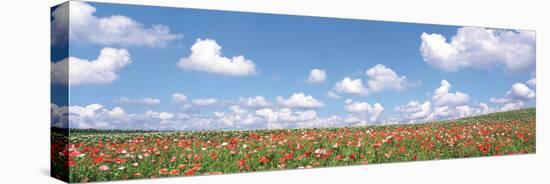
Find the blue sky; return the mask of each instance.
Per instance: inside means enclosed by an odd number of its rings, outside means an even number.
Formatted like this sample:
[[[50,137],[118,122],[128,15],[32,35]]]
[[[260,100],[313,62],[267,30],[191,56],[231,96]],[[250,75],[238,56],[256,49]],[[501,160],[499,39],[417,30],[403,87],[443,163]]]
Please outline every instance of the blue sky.
[[[117,77],[109,80],[82,79],[84,82],[70,84],[70,106],[84,109],[91,104],[100,104],[102,108],[94,108],[95,113],[84,118],[83,111],[75,111],[68,125],[83,128],[212,129],[257,128],[284,128],[317,126],[312,121],[332,116],[342,118],[334,120],[349,123],[339,124],[331,121],[327,126],[341,126],[388,123],[396,121],[403,122],[418,122],[430,120],[455,118],[505,110],[504,106],[519,108],[535,106],[534,33],[529,31],[476,28],[465,27],[296,16],[143,6],[73,2],[70,6],[72,15],[80,12],[84,16],[71,16],[70,25],[73,32],[69,33],[70,56],[79,59],[80,63],[93,62],[104,48],[121,49],[127,52],[128,61],[121,61],[119,68],[110,68]],[[241,55],[255,66],[254,71],[239,75],[224,74],[222,70],[199,70],[193,66],[207,60],[193,60],[186,68],[177,64],[184,58],[191,58],[193,45],[197,43],[209,39],[221,47],[221,57],[230,58]],[[113,111],[116,107],[123,109],[125,117],[131,119],[148,112],[172,114],[162,120],[168,123],[156,126],[153,119],[139,118],[147,127],[131,122],[126,125],[117,125],[115,117],[103,117],[105,113]],[[239,125],[235,122],[218,126],[213,122],[222,120],[210,117],[215,112],[224,112],[227,117],[231,106],[246,110],[236,120],[246,121],[241,117],[258,117],[259,121],[252,126]],[[366,75],[367,71],[379,64],[392,72],[397,79],[379,83],[393,86],[374,89],[367,83],[375,77]],[[248,108],[239,102],[239,97],[250,97],[261,96],[270,102],[271,121],[265,114],[258,113],[259,108]],[[325,105],[316,108],[284,105],[275,100],[280,96],[285,100],[299,93]],[[367,94],[350,93],[344,89],[338,90],[336,86],[346,77],[353,79],[361,79]],[[296,121],[281,120],[281,112],[276,113],[285,107],[291,111],[290,116],[300,116],[302,112],[314,112],[315,116]],[[52,42],[52,66],[68,57],[55,51],[66,46]],[[326,75],[322,81],[314,83],[307,81],[312,69],[322,69]],[[200,116],[210,120],[203,126],[199,125],[187,126],[189,119],[177,117]],[[213,98],[223,102],[216,105],[198,106],[192,101],[199,98]],[[454,109],[471,108],[467,113],[449,110],[454,115],[434,116],[439,107]],[[406,110],[405,105],[412,101],[430,102],[430,109],[421,113],[419,107],[411,104]],[[442,98],[436,99],[435,90],[443,86],[443,79],[451,86]],[[176,102],[171,95],[175,93],[184,94],[187,98],[185,102]],[[121,35],[109,35],[112,27],[123,26]],[[82,27],[79,22],[90,21],[98,24],[97,28]],[[379,115],[373,115],[374,103],[379,103],[383,108]],[[480,102],[486,104],[490,108],[473,112]],[[54,82],[51,88],[61,88],[68,85]],[[91,65],[82,64],[83,71],[94,71],[98,69],[88,69]],[[407,117],[402,113],[419,113],[416,118]],[[169,30],[154,31],[156,25],[161,25]],[[328,91],[342,97],[338,99],[327,96]],[[94,34],[111,39],[107,40],[95,40]],[[66,104],[53,98],[52,103],[61,106]],[[83,76],[69,72],[68,77],[78,78]],[[145,98],[155,101],[151,103],[142,102]],[[458,93],[467,94],[467,99],[462,98]],[[69,71],[77,65],[69,64]],[[113,19],[120,14],[124,19]],[[144,43],[149,38],[156,41]],[[125,103],[120,100],[124,97],[128,99]],[[447,42],[440,42],[443,36]],[[101,25],[101,21],[110,23]]]

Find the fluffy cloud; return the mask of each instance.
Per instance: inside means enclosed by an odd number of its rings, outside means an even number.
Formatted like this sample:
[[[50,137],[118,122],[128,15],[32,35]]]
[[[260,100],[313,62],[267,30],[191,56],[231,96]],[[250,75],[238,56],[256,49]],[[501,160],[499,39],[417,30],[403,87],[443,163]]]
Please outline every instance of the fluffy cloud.
[[[399,76],[396,72],[389,68],[381,64],[377,64],[377,65],[371,68],[366,71],[366,75],[371,78],[367,81],[368,90],[372,92],[379,92],[385,90],[389,90],[391,89],[399,91],[406,89],[407,87],[411,85],[405,76]]]
[[[339,93],[344,93],[357,95],[364,96],[368,94],[368,90],[367,89],[363,84],[362,79],[354,79],[347,77],[344,78],[344,79],[339,82],[336,83],[333,90]]]
[[[345,102],[345,107],[346,111],[355,115],[354,117],[358,117],[359,116],[364,118],[368,118],[368,122],[373,122],[377,121],[380,115],[383,111],[384,109],[382,105],[378,103],[371,105],[369,103],[365,102],[353,102],[353,100],[349,99],[348,98]]]
[[[441,86],[435,90],[433,96],[432,95],[432,100],[436,106],[457,106],[467,104],[469,100],[469,95],[461,92],[460,91],[454,92],[456,93],[449,92],[451,88],[451,84],[446,80],[442,80],[440,84],[441,84]]]
[[[363,83],[362,79],[354,79],[349,77],[345,77],[342,81],[336,83],[333,89],[333,91],[340,93],[355,94],[353,95],[365,96],[369,94],[389,90],[401,91],[416,84],[409,82],[406,76],[399,76],[396,72],[382,64],[378,64],[366,70],[365,75],[370,78],[368,79],[366,87]],[[333,92],[329,92],[333,94],[329,95],[334,97],[335,93]]]
[[[506,93],[505,97],[501,98],[491,98],[491,102],[498,104],[504,104],[513,102],[518,101],[524,101],[535,98],[535,92],[525,85],[526,84],[520,83],[516,83],[512,85],[512,87]]]
[[[267,128],[277,129],[278,128],[288,128],[297,126],[297,122],[301,122],[303,123],[315,120],[317,116],[316,112],[312,110],[300,111],[293,111],[289,108],[284,108],[276,110],[269,108],[264,108],[255,111],[256,115],[262,117],[266,120],[267,124]]]
[[[264,108],[256,111],[256,114],[260,116],[264,117],[270,121],[292,122],[303,121],[311,120],[317,117],[317,116],[316,112],[312,110],[300,111],[293,111],[289,108],[283,108],[278,110],[274,110],[269,108]]]
[[[427,119],[426,118],[430,115],[431,111],[431,103],[430,101],[426,101],[422,104],[417,101],[410,101],[408,104],[396,107],[395,110],[396,111],[400,113],[404,119],[414,121]]]
[[[50,111],[51,119],[51,125],[52,127],[63,128],[68,128],[69,116],[69,110],[67,106],[62,106],[60,107],[55,104],[51,103],[51,109],[50,107],[51,113]]]
[[[435,89],[431,100],[421,103],[417,101],[411,101],[407,104],[396,107],[394,110],[400,114],[399,118],[395,118],[395,121],[406,120],[409,122],[417,122],[438,120],[447,119],[455,119],[491,113],[497,111],[497,110],[484,103],[474,104],[469,103],[470,99],[468,94],[457,91],[458,92],[450,92],[451,85],[447,80],[442,80],[439,87]]]
[[[476,68],[489,69],[495,66],[503,66],[509,72],[533,71],[535,66],[535,33],[532,31],[516,31],[500,30],[470,27],[464,27],[458,29],[456,34],[447,42],[446,38],[440,34],[430,33],[422,33],[421,38],[422,42],[420,48],[420,52],[425,62],[437,68],[447,71],[454,71],[466,68]]]
[[[186,95],[181,93],[174,93],[171,95],[172,101],[173,102],[179,104],[183,104],[187,102],[188,99]]]
[[[116,124],[127,124],[131,122],[131,118],[130,115],[126,114],[124,110],[120,107],[116,107],[110,110],[106,108],[100,104],[91,104],[83,107],[79,106],[69,106],[69,126],[72,128],[77,128],[86,129],[90,128],[103,129],[107,129],[116,128],[122,126]]]
[[[535,92],[532,90],[526,85],[522,83],[514,83],[511,88],[507,91],[505,96],[501,98],[491,98],[490,100],[491,102],[496,104],[501,105],[501,111],[505,111],[517,109],[521,108],[524,106],[524,102],[535,98]]]
[[[118,78],[117,72],[132,62],[130,59],[130,55],[127,50],[123,49],[107,48],[103,48],[96,60],[91,61],[74,57],[69,57],[57,62],[51,64],[51,75],[53,83],[64,85],[68,83],[72,86],[83,84],[104,84],[112,82]]]
[[[428,118],[428,120],[451,119],[463,118],[473,116],[485,114],[493,112],[495,112],[495,109],[491,108],[486,104],[484,103],[480,103],[480,104],[472,106],[468,105],[450,106],[443,106],[435,107],[434,112]]]
[[[191,48],[191,52],[190,56],[181,58],[177,64],[177,66],[183,69],[188,70],[200,71],[229,76],[244,76],[251,75],[256,73],[256,67],[253,61],[246,59],[244,56],[240,55],[229,58],[222,56],[221,50],[222,48],[215,40],[209,39],[202,40],[198,38]]]
[[[326,105],[322,102],[314,98],[310,95],[307,95],[303,93],[294,93],[290,98],[286,99],[280,96],[276,98],[277,103],[282,106],[292,108],[321,108],[325,106]]]
[[[122,107],[116,107],[109,109],[100,104],[92,104],[85,106],[69,106],[69,126],[72,128],[77,128],[86,129],[90,128],[97,129],[150,129],[154,130],[167,129],[174,129],[174,126],[172,126],[175,122],[176,115],[168,112],[157,112],[149,110],[141,114],[127,113]]]
[[[116,100],[115,99],[116,103],[123,105],[156,105],[160,104],[160,100],[159,99],[151,98],[143,98],[131,99],[123,96]]]
[[[79,43],[90,43],[104,45],[134,46],[161,47],[166,45],[170,42],[183,36],[179,34],[173,34],[167,26],[161,25],[154,25],[147,27],[133,19],[129,17],[120,15],[114,15],[107,17],[95,17],[96,8],[84,2],[79,2],[73,1],[62,5],[52,12],[53,19],[52,24],[52,44],[64,42],[68,39],[72,42]]]
[[[315,110],[294,110],[290,108],[272,108],[268,107],[264,108],[250,110],[239,105],[232,105],[222,111],[216,111],[209,114],[203,114],[191,111],[187,112],[158,112],[149,110],[142,113],[128,113],[122,107],[107,108],[100,104],[91,104],[86,106],[71,106],[69,112],[63,113],[63,109],[69,109],[66,107],[59,107],[52,105],[52,118],[59,119],[64,116],[71,128],[117,129],[136,129],[159,130],[222,130],[265,129],[321,127],[362,126],[376,121],[380,113],[384,109],[379,105],[371,105],[370,110],[353,113],[344,118],[337,116],[319,117]],[[58,123],[61,121],[52,121],[52,124]]]
[[[201,98],[197,99],[193,99],[192,101],[192,104],[198,106],[208,106],[217,105],[219,102],[219,100],[214,98]]]
[[[145,116],[150,117],[154,119],[158,119],[162,121],[165,121],[170,120],[175,117],[173,113],[165,112],[157,112],[149,110],[145,112]]]
[[[312,69],[310,72],[308,80],[309,83],[321,83],[325,81],[326,79],[326,74],[325,70],[317,69]]]
[[[308,121],[298,122],[296,123],[296,127],[305,128],[317,128],[336,127],[349,126],[353,126],[352,124],[348,124],[344,122],[343,118],[339,117],[340,116],[332,115],[334,116],[324,117],[323,118],[319,117]]]
[[[469,104],[469,98],[467,94],[459,92],[453,93],[449,92],[451,85],[447,81],[443,80],[440,87],[434,91],[432,99],[433,110],[431,114],[423,120],[429,120],[452,119],[468,117],[501,111],[506,111],[518,109],[523,107],[525,101],[535,98],[535,92],[533,91],[523,83],[514,83],[503,98],[491,98],[490,101],[495,104],[499,105],[501,107],[492,107],[485,103],[481,103],[472,105]],[[406,112],[402,114],[406,119]]]
[[[51,15],[53,19],[51,23],[51,45],[66,44],[66,43],[69,39],[69,34],[68,30],[69,26],[69,5],[67,5],[71,2],[67,2],[58,6],[55,11],[52,12]]]
[[[524,106],[524,102],[522,101],[511,101],[513,102],[506,103],[501,106],[500,111],[507,111],[519,109],[523,107]]]
[[[528,86],[529,85],[533,87],[536,87],[536,78],[533,78],[527,81]]]
[[[214,112],[214,117],[216,118],[216,122],[220,123],[221,126],[236,129],[244,129],[248,128],[262,126],[260,125],[263,121],[264,120],[262,118],[252,114],[248,113],[248,111],[244,109],[237,105],[234,105],[229,107],[230,112],[229,113],[221,112]]]
[[[512,85],[511,89],[507,92],[507,96],[514,99],[522,100],[526,100],[531,99],[535,97],[535,92],[533,91],[523,83],[516,83]]]
[[[241,97],[239,98],[239,102],[245,106],[258,108],[261,107],[267,107],[271,106],[271,104],[267,99],[262,96],[257,96],[253,97],[249,97],[247,98]]]
[[[441,119],[452,119],[466,117],[462,115],[466,114],[464,111],[468,110],[468,104],[470,99],[468,94],[458,91],[454,92],[450,92],[451,84],[446,80],[441,80],[440,87],[435,90],[432,97],[432,102],[434,106],[434,112],[427,118],[431,120],[434,119],[436,120]]]

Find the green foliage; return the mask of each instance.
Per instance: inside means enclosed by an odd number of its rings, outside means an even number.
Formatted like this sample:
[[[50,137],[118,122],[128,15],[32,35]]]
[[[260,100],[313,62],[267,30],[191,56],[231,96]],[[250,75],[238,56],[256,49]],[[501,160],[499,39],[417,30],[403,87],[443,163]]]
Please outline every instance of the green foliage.
[[[70,143],[68,147],[67,156],[70,161],[70,182],[104,181],[121,179],[148,178],[187,175],[200,175],[302,168],[325,167],[377,163],[458,158],[534,153],[536,149],[535,124],[536,111],[532,108],[448,121],[408,125],[400,125],[330,128],[264,130],[228,131],[162,132],[118,131],[77,131],[71,130]]]

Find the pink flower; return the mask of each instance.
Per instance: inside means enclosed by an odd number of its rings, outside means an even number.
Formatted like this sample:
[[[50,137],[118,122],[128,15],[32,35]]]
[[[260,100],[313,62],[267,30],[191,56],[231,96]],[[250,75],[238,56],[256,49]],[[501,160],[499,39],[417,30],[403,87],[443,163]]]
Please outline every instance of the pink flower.
[[[107,165],[103,165],[98,168],[102,171],[110,170],[109,169],[109,167]]]

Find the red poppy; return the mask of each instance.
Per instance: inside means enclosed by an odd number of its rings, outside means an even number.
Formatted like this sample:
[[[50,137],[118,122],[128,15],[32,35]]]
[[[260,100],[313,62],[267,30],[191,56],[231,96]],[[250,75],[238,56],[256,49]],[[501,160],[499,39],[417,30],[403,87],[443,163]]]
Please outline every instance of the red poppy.
[[[166,168],[164,168],[160,170],[159,173],[160,174],[167,174],[168,173],[168,169]]]
[[[104,160],[105,160],[103,156],[96,156],[98,157],[94,157],[92,161],[95,165],[96,164],[104,162]]]
[[[238,162],[239,167],[244,167],[246,164],[246,160],[243,159]]]
[[[217,154],[213,153],[211,154],[210,155],[211,159],[213,160],[217,160],[219,157],[218,158]]]
[[[187,166],[185,164],[181,164],[177,167],[180,169],[183,169]]]
[[[270,161],[268,157],[266,156],[262,156],[259,160],[260,163],[264,164]]]
[[[115,161],[115,163],[120,164],[122,164],[126,162],[126,160],[120,158],[116,158]]]
[[[195,175],[196,171],[194,170],[190,170],[186,172],[183,174],[186,176],[191,176]]]
[[[178,169],[174,169],[170,171],[170,175],[179,175],[180,171]]]
[[[72,160],[74,159],[69,159],[67,162],[67,166],[68,166],[72,167],[76,165],[76,161]]]

